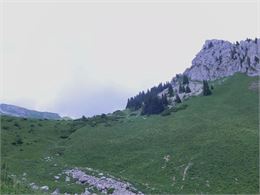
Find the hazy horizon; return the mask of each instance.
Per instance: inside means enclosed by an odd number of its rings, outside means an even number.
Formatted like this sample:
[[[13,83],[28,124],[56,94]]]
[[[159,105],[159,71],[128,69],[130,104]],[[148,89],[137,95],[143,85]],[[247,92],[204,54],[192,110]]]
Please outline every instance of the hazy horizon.
[[[211,39],[221,39],[233,42],[252,38],[259,37],[258,21],[259,15],[259,5],[257,1],[231,1],[225,2],[177,1],[157,3],[152,1],[134,2],[127,2],[80,1],[73,3],[63,1],[49,2],[35,1],[9,1],[2,4],[1,24],[2,28],[0,49],[2,54],[1,67],[2,72],[1,87],[1,96],[0,103],[12,104],[30,109],[59,113],[62,116],[79,117],[111,112],[125,107],[128,98],[161,82],[170,81],[175,74],[181,73],[191,65],[191,61],[199,51],[206,40]]]

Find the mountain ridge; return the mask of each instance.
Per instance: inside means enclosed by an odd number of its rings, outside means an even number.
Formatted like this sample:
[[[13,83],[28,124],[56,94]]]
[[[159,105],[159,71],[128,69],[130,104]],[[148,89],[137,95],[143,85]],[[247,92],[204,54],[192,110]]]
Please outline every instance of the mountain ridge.
[[[29,118],[46,119],[50,119],[57,120],[61,119],[60,115],[56,113],[48,112],[44,112],[33,110],[32,110],[22,107],[14,105],[7,104],[1,103],[0,106],[0,115],[6,115],[18,117]]]

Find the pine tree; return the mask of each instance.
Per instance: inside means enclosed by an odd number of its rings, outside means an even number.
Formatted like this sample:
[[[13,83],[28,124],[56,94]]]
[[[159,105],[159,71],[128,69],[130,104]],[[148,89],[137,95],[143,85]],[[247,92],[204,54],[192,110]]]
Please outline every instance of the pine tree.
[[[173,90],[172,85],[169,85],[168,90],[169,95],[171,98],[174,94]]]
[[[175,101],[177,103],[181,103],[182,102],[178,94],[176,94]]]
[[[205,80],[203,80],[203,95],[206,96],[213,94],[212,93],[210,89],[209,88],[208,82]]]
[[[168,100],[166,95],[162,95],[162,99],[161,97],[162,101],[162,104],[165,106],[169,105],[168,104]]]
[[[164,109],[164,107],[161,99],[160,99],[156,96],[154,96],[150,95],[146,100],[144,103],[144,106],[142,111],[142,115],[149,114],[147,115],[152,114],[157,114],[161,113]]]
[[[183,75],[183,84],[186,85],[184,84],[189,84],[189,80],[187,76],[185,75]]]
[[[185,91],[185,93],[190,93],[191,91],[191,90],[187,84]]]
[[[179,93],[181,93],[185,92],[185,90],[184,85],[183,87],[180,83],[179,88]]]

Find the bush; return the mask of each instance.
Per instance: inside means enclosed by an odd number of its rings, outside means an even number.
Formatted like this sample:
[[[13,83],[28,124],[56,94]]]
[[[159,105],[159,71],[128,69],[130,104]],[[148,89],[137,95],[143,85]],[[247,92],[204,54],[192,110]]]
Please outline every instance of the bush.
[[[107,194],[113,194],[113,193],[115,189],[114,188],[110,188],[107,190]]]
[[[19,124],[16,122],[15,121],[14,126],[20,129],[21,128]]]
[[[161,116],[166,116],[170,115],[172,111],[169,109],[165,109],[161,114]]]
[[[4,126],[2,127],[4,130],[8,130],[10,128],[8,126]]]
[[[171,108],[171,109],[172,112],[176,112],[182,110],[184,110],[189,106],[185,104],[181,104],[180,106]]]
[[[106,114],[101,114],[101,118],[104,119],[106,118]]]
[[[182,102],[178,94],[176,94],[175,102],[177,103],[181,103]]]
[[[130,113],[130,116],[136,116],[138,114],[136,113],[132,113],[134,112]]]
[[[61,135],[60,138],[62,139],[66,139],[70,136],[65,135]]]
[[[16,136],[16,138],[14,142],[11,143],[14,145],[19,145],[23,144],[23,142],[20,136]]]
[[[208,96],[212,94],[211,90],[209,88],[208,82],[205,80],[203,80],[203,94],[204,96]]]

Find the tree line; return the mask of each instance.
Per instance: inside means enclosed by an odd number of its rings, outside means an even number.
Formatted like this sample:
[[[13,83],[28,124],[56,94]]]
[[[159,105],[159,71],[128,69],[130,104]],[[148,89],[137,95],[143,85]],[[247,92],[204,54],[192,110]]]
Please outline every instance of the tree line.
[[[168,101],[168,97],[172,97],[175,96],[174,102],[178,103],[182,103],[180,96],[179,98],[179,94],[184,93],[191,93],[191,90],[189,86],[189,78],[185,75],[183,75],[183,76],[176,78],[180,80],[179,85],[178,94],[176,90],[174,92],[172,85],[168,82],[167,82],[163,84],[161,83],[157,86],[152,87],[152,88],[147,90],[147,92],[142,91],[137,95],[128,99],[127,103],[126,108],[135,111],[141,109],[141,113],[142,115],[151,114],[158,114],[168,108],[168,106],[171,102]],[[203,81],[203,96],[207,96],[212,94],[207,81]],[[162,94],[160,97],[157,95],[166,89],[168,89],[168,93],[166,94]],[[211,89],[213,89],[212,85]]]

